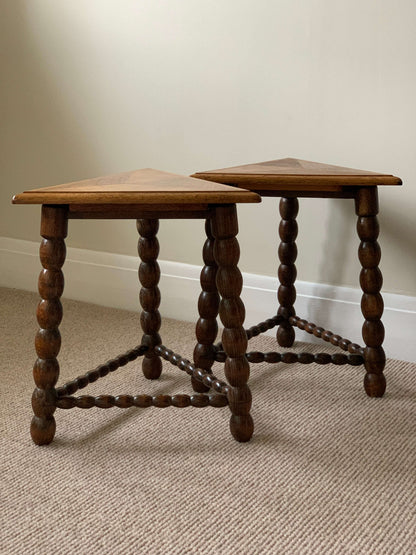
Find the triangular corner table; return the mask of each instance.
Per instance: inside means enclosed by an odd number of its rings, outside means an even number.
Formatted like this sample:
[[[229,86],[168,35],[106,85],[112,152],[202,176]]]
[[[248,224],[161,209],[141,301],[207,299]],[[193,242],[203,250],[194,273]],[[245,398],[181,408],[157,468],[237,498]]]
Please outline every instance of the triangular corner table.
[[[337,364],[364,365],[366,370],[363,387],[370,397],[380,397],[385,393],[386,383],[383,372],[386,359],[382,345],[385,333],[381,318],[383,311],[383,300],[381,295],[382,277],[379,267],[381,250],[377,240],[379,232],[378,215],[378,186],[401,185],[400,178],[390,175],[318,163],[292,158],[270,161],[220,169],[197,172],[192,177],[245,189],[269,197],[280,197],[280,212],[281,220],[279,228],[280,244],[278,252],[280,263],[278,274],[280,285],[278,289],[279,308],[276,316],[247,331],[249,338],[277,326],[277,342],[282,347],[292,347],[295,337],[295,327],[303,330],[348,352],[348,356],[342,353],[331,355],[323,353],[313,355],[309,353],[247,353],[249,362],[294,362],[326,364],[330,362]],[[298,197],[325,198],[351,198],[355,200],[355,210],[358,217],[357,230],[360,241],[358,255],[362,268],[359,279],[363,293],[361,307],[364,320],[362,334],[365,348],[297,316],[294,307],[296,296],[296,269],[295,262],[297,255],[296,239],[298,228],[296,220],[299,208]]]
[[[37,356],[33,372],[36,387],[32,396],[33,416],[31,426],[32,439],[37,445],[49,444],[54,438],[56,426],[54,415],[56,409],[128,407],[222,407],[228,405],[231,411],[230,427],[233,437],[240,442],[248,441],[254,432],[251,414],[251,394],[248,386],[249,364],[246,357],[247,337],[243,328],[244,306],[240,298],[242,279],[238,266],[239,246],[236,237],[238,230],[236,203],[260,202],[261,198],[255,193],[223,185],[150,169],[144,169],[22,192],[12,199],[15,204],[42,204],[40,258],[43,268],[38,281],[41,300],[37,309],[37,317],[40,328],[35,341]],[[68,219],[135,219],[139,235],[138,250],[141,261],[139,269],[141,312],[142,340],[136,347],[61,386],[56,387],[59,375],[58,355],[61,344],[59,327],[63,314],[60,298],[64,287],[63,265],[65,260]],[[207,238],[203,247],[204,266],[201,273],[201,293],[198,300],[199,319],[196,325],[196,343],[193,363],[163,345],[159,333],[161,318],[159,311],[160,293],[158,286],[160,271],[157,260],[159,251],[157,235],[159,220],[165,218],[204,218]],[[143,357],[142,370],[147,379],[157,379],[162,371],[162,358],[189,374],[195,394],[160,395],[152,396],[144,394],[128,395],[73,396],[76,392],[139,357]],[[211,371],[216,351],[214,344],[218,330],[217,319],[218,312],[224,326],[222,342],[226,360],[225,372],[228,383],[218,380]],[[207,394],[211,388],[215,393]]]

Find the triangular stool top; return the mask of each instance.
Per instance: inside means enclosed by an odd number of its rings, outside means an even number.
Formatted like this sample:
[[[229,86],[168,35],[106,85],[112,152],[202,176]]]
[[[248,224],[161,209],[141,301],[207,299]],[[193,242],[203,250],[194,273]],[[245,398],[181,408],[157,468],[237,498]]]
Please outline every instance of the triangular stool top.
[[[397,177],[391,175],[313,162],[292,158],[281,159],[220,169],[197,172],[191,176],[194,177],[219,183],[232,185],[258,192],[263,191],[316,191],[341,192],[348,188],[355,186],[400,185],[402,181]]]

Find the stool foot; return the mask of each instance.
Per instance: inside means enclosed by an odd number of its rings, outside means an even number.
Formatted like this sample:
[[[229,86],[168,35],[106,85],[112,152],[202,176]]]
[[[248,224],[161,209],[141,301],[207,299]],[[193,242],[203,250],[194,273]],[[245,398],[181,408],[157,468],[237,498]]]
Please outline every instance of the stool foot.
[[[39,446],[44,445],[50,444],[53,440],[55,434],[56,428],[56,424],[55,419],[52,415],[48,418],[40,418],[34,415],[31,422],[30,430],[31,436],[34,443]]]
[[[369,397],[381,397],[384,395],[386,388],[386,380],[384,374],[378,375],[380,374],[376,374],[366,373],[364,380],[364,387],[366,392]]]
[[[215,240],[211,228],[211,217],[205,221],[205,230],[207,238],[203,248],[203,254],[204,266],[200,274],[201,292],[198,302],[199,319],[196,326],[196,337],[198,342],[194,350],[193,356],[195,366],[210,372],[210,370],[215,360],[215,349],[214,345],[218,330],[217,317],[219,309],[219,296],[216,284],[217,266],[214,256],[214,246]],[[207,392],[210,388],[199,381],[192,376],[191,381],[194,391],[201,393]]]
[[[384,327],[381,321],[384,307],[383,300],[380,292],[382,285],[382,275],[378,266],[381,258],[381,250],[377,240],[379,233],[379,226],[377,218],[378,208],[378,196],[377,187],[369,187],[359,189],[356,196],[357,230],[361,242],[358,250],[358,254],[362,267],[360,275],[360,283],[363,293],[361,303],[362,313],[365,319],[362,330],[362,334],[366,347],[364,351],[364,363],[367,372],[364,381],[364,387],[367,394],[372,397],[382,397],[386,388],[386,381],[383,374],[386,358],[382,345],[384,338]]]
[[[250,372],[250,368],[246,355],[248,340],[243,325],[245,314],[244,305],[240,298],[242,287],[242,277],[237,265],[240,253],[237,239],[238,227],[235,205],[216,207],[212,225],[212,231],[215,238],[214,253],[218,268],[216,282],[221,299],[219,310],[220,318],[224,326],[222,337],[222,344],[227,357],[225,363],[225,375],[230,386],[227,396],[232,415],[230,421],[230,429],[233,436],[237,441],[246,442],[252,437],[254,427],[250,412],[252,399],[250,390],[247,384]]]
[[[279,206],[281,221],[279,227],[280,244],[278,252],[280,263],[278,274],[280,285],[278,291],[278,300],[280,305],[278,311],[278,315],[283,316],[286,320],[279,325],[276,336],[278,344],[282,347],[291,347],[295,339],[295,331],[293,327],[289,322],[289,318],[295,315],[294,305],[296,298],[296,290],[294,285],[297,273],[295,262],[297,255],[296,239],[298,230],[296,219],[299,207],[298,199],[295,197],[291,198],[281,198]]]
[[[246,415],[232,415],[230,419],[230,430],[232,435],[236,441],[241,442],[248,442],[251,438],[253,434],[254,429],[254,425],[253,420],[250,414]]]
[[[162,370],[162,362],[159,356],[155,355],[154,347],[161,344],[161,338],[158,332],[161,325],[161,318],[158,308],[160,304],[160,291],[158,287],[158,283],[160,278],[160,269],[157,260],[159,252],[159,243],[156,236],[159,228],[159,220],[155,219],[137,219],[137,229],[140,235],[138,243],[138,251],[141,261],[139,268],[139,279],[142,286],[140,293],[140,302],[143,309],[140,318],[141,326],[144,333],[142,340],[142,344],[147,346],[148,350],[143,358],[142,367],[143,374],[147,379],[154,380],[160,377]]]

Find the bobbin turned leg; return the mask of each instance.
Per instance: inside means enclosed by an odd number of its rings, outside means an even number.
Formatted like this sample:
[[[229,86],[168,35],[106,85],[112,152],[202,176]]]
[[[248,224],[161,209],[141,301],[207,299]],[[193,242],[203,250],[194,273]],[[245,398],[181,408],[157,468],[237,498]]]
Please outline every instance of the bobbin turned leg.
[[[140,293],[140,302],[143,310],[140,319],[143,332],[142,344],[148,346],[148,350],[143,358],[142,369],[144,376],[148,379],[156,379],[160,377],[162,369],[162,363],[160,357],[155,354],[154,347],[161,344],[161,338],[158,332],[161,324],[161,318],[158,309],[160,302],[160,292],[158,287],[158,283],[160,278],[160,271],[157,259],[159,252],[159,243],[156,236],[159,226],[159,221],[156,219],[137,219],[137,229],[140,235],[138,243],[138,251],[141,261],[139,268],[139,279],[142,286]]]
[[[246,333],[243,327],[245,315],[244,305],[240,298],[242,287],[242,277],[237,265],[240,253],[237,239],[238,225],[235,205],[216,207],[212,225],[212,231],[215,238],[214,251],[215,259],[218,265],[217,278],[217,288],[221,297],[219,313],[224,327],[222,338],[222,342],[227,358],[225,362],[225,374],[230,387],[228,394],[229,407],[232,413],[230,424],[231,433],[236,440],[242,442],[250,440],[254,427],[252,418],[250,414],[251,404],[251,393],[247,383],[250,371],[249,364],[245,356],[248,342]]]
[[[34,413],[31,424],[31,437],[37,445],[49,444],[55,435],[56,425],[53,415],[56,409],[56,401],[57,397],[55,388],[59,375],[59,364],[56,358],[60,350],[61,338],[58,327],[62,319],[62,306],[60,300],[64,286],[64,278],[61,268],[65,260],[66,250],[64,239],[67,234],[67,210],[65,206],[52,206],[42,205],[41,234],[43,238],[40,248],[40,258],[43,268],[39,276],[38,287],[41,298],[37,310],[37,318],[40,328],[36,336],[35,345],[38,357],[34,365],[33,374],[36,386],[32,398],[32,405]]]
[[[289,318],[295,315],[294,305],[296,298],[296,290],[294,285],[297,273],[295,262],[297,255],[297,249],[295,241],[297,236],[298,229],[296,218],[299,209],[298,198],[281,198],[279,207],[281,218],[279,229],[280,243],[278,252],[280,261],[280,265],[278,270],[278,274],[280,285],[278,291],[278,300],[280,305],[278,311],[278,315],[283,316],[286,320],[280,324],[277,331],[277,340],[279,345],[283,347],[289,347],[293,345],[295,338],[295,332],[293,327],[289,322]]]
[[[214,239],[211,229],[211,220],[210,218],[205,221],[205,229],[207,238],[203,248],[203,256],[204,266],[201,272],[200,279],[201,287],[202,291],[198,301],[199,319],[196,326],[196,337],[198,342],[194,350],[193,356],[195,366],[205,370],[210,371],[215,359],[215,351],[214,344],[218,330],[217,318],[219,309],[219,296],[216,284],[217,265],[214,256]],[[201,393],[207,392],[210,388],[206,386],[201,382],[192,377],[192,384],[194,391]]]
[[[382,345],[384,338],[384,327],[380,319],[383,312],[383,300],[380,292],[382,285],[382,274],[378,267],[381,256],[381,250],[377,240],[379,232],[379,226],[377,218],[378,208],[378,197],[377,186],[358,189],[356,200],[356,212],[358,216],[357,231],[361,241],[358,252],[362,268],[360,275],[360,283],[363,293],[361,303],[361,309],[365,320],[362,330],[363,339],[365,343],[364,357],[366,372],[364,383],[364,387],[367,394],[372,397],[382,397],[385,391],[386,382],[383,372],[386,359]]]

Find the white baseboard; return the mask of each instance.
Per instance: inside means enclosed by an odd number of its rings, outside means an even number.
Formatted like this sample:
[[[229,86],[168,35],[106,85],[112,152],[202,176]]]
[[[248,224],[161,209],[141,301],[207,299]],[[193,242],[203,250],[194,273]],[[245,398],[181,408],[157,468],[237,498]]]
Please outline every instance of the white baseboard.
[[[138,310],[138,283],[137,270],[139,262],[135,256],[68,248],[65,266],[65,297],[101,305],[130,310]],[[361,333],[362,319],[360,308],[361,291],[357,289],[296,281],[297,292],[296,309],[297,315],[362,345]],[[196,322],[197,314],[197,300],[200,290],[199,282],[200,266],[160,260],[161,276],[160,288],[162,292],[161,314],[167,317]],[[386,328],[386,339],[384,345],[388,357],[416,362],[416,297],[383,293],[385,307],[383,322]],[[41,267],[38,258],[39,243],[0,237],[0,286],[37,291],[37,276]],[[277,277],[244,273],[243,299],[246,307],[246,326],[254,325],[275,315],[277,303],[276,297]],[[312,342],[317,340],[311,335],[297,331],[298,340]],[[276,332],[272,330],[268,333],[272,335]]]

